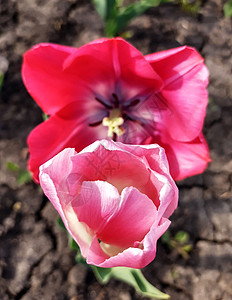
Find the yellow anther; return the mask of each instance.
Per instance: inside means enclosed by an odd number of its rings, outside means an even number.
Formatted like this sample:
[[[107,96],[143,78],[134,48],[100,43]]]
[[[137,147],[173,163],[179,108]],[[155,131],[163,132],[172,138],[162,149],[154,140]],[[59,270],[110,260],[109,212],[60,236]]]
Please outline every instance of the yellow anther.
[[[103,126],[107,126],[108,128],[108,135],[111,139],[114,135],[115,134],[119,136],[125,133],[125,129],[120,127],[124,122],[124,120],[121,116],[120,110],[118,109],[112,109],[110,113],[110,116],[108,117],[103,118],[102,123]]]

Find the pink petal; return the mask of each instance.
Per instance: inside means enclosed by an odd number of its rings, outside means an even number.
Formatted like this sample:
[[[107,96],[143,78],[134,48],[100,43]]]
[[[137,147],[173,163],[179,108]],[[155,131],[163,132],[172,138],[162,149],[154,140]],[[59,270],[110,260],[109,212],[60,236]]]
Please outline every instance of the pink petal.
[[[120,75],[121,82],[123,83],[123,97],[128,99],[139,93],[146,94],[150,91],[158,91],[162,87],[163,83],[159,76],[157,74],[146,61],[143,56],[138,50],[128,43],[121,39],[114,39],[112,44],[113,44],[113,52],[114,69],[117,70],[118,76]]]
[[[72,169],[72,164],[71,157],[77,153],[74,149],[67,148],[61,152],[53,158],[44,164],[40,168],[40,184],[45,194],[49,199],[52,203],[60,215],[63,221],[65,226],[70,234],[74,239],[80,246],[83,256],[86,257],[88,249],[92,241],[92,238],[89,234],[84,226],[79,221],[75,213],[70,204],[70,200],[73,200],[69,192],[65,183],[65,179]]]
[[[155,174],[154,178],[153,179],[154,183],[156,182],[158,192],[159,196],[159,200],[160,204],[158,208],[158,215],[157,217],[158,221],[161,217],[165,217],[167,218],[171,216],[176,208],[177,208],[178,202],[178,189],[171,177],[167,177],[163,175],[159,174]],[[157,185],[159,184],[160,186]]]
[[[140,157],[137,157],[126,151],[118,150],[111,151],[107,146],[114,142],[103,140],[93,152],[89,153],[82,151],[80,156],[73,157],[73,161],[75,165],[75,172],[78,172],[80,174],[84,174],[85,180],[92,180],[90,181],[102,180],[106,181],[110,183],[116,187],[120,193],[124,188],[128,186],[132,186],[136,187],[139,191],[145,194],[152,199],[154,203],[158,206],[159,204],[158,196],[156,186],[151,183],[150,176],[151,176],[149,171],[144,164]]]
[[[143,243],[143,249],[131,247],[116,255],[112,257],[108,257],[102,250],[100,245],[95,238],[93,241],[89,250],[87,258],[87,263],[96,265],[100,267],[114,267],[121,266],[135,268],[143,268],[148,264],[155,258],[156,254],[156,247],[157,241],[164,232],[166,231],[170,224],[169,220],[163,218],[162,222],[160,224],[152,226],[152,227],[148,233],[145,237]]]
[[[99,243],[97,238],[95,238],[92,243],[89,249],[87,259],[87,263],[90,264],[96,265],[100,267],[110,267],[127,266],[128,263],[134,265],[136,269],[139,260],[142,255],[142,251],[138,248],[129,248],[123,251],[123,252],[111,257],[106,254],[102,249]]]
[[[151,136],[149,135],[153,135],[153,131],[151,131],[151,132],[147,130],[147,127],[143,126],[136,122],[127,121],[124,125],[125,131],[125,132],[123,135],[119,136],[117,141],[128,144],[138,144],[136,145],[144,144],[146,140]],[[148,127],[149,129],[149,124]]]
[[[206,110],[208,94],[207,95],[206,87],[208,83],[208,72],[203,63],[203,59],[195,49],[185,46],[182,47],[145,56],[146,60],[149,61],[154,70],[157,72],[164,81],[164,89],[158,96],[157,102],[160,100],[167,104],[168,110],[163,118],[163,124],[170,132],[172,138],[181,141],[188,141],[193,139],[198,136],[202,128]]]
[[[153,200],[157,207],[159,206],[158,214],[161,216],[169,217],[173,212],[176,208],[178,203],[178,190],[175,183],[172,178],[170,174],[168,162],[165,154],[165,150],[156,144],[144,145],[136,146],[138,145],[129,145],[121,143],[105,142],[107,148],[112,150],[115,149],[121,149],[122,151],[126,151],[132,155],[136,156],[141,158],[144,165],[146,165],[146,168],[151,170],[151,173],[149,177],[149,185],[144,185],[142,192],[147,195]],[[157,200],[154,201],[154,190],[151,189],[152,186],[156,188],[156,192],[159,196]],[[160,142],[157,139],[156,142]],[[170,159],[170,165],[172,162]]]
[[[159,146],[159,152],[154,151],[152,147],[156,146],[158,145],[149,145],[149,148],[143,148],[144,152],[144,157],[148,165],[152,172],[151,181],[156,186],[159,197],[159,202],[160,204],[158,209],[158,213],[159,217],[163,216],[167,218],[172,214],[177,207],[178,203],[178,189],[170,173],[168,163],[164,149]]]
[[[152,169],[158,173],[163,174],[170,176],[169,173],[169,165],[166,157],[164,148],[160,147],[160,145],[154,143],[150,143],[146,145],[134,145],[124,144],[119,142],[115,143],[111,141],[109,143],[107,140],[107,149],[114,150],[119,149],[122,151],[127,152],[134,156],[142,158],[146,158],[147,162],[150,162],[149,165]],[[106,143],[104,140],[104,144]],[[145,163],[144,160],[143,163]]]
[[[24,59],[22,69],[22,75],[24,83],[28,91],[37,103],[43,110],[46,114],[53,114],[60,109],[69,103],[75,100],[78,94],[77,84],[71,73],[64,72],[63,68],[63,64],[66,58],[78,49],[52,44],[38,44],[24,54]]]
[[[187,177],[196,175],[202,173],[206,168],[208,164],[211,160],[209,156],[209,150],[203,134],[201,134],[193,140],[189,142],[179,142],[172,139],[169,135],[164,133],[160,138],[155,140],[165,147],[167,157],[170,164],[170,171],[172,176],[176,181],[181,180]]]
[[[123,248],[129,247],[133,245],[135,241],[141,241],[150,229],[150,228],[155,221],[157,216],[157,211],[155,206],[153,202],[147,196],[143,194],[134,187],[126,187],[122,192],[120,205],[119,210],[115,213],[113,217],[109,219],[104,228],[100,231],[98,231],[98,238],[105,243]]]
[[[160,78],[138,50],[124,40],[119,38],[116,38],[88,44],[82,47],[65,61],[65,69],[73,72],[81,80],[90,85],[91,84],[92,89],[107,98],[114,92],[118,93],[120,98],[125,99],[129,99],[137,94],[155,90],[158,91],[163,84]],[[91,73],[86,67],[87,63],[91,68]],[[114,86],[116,83],[116,91]]]
[[[62,115],[62,112],[50,117],[48,120],[42,123],[33,130],[30,134],[27,141],[29,147],[30,157],[28,165],[29,170],[33,173],[33,177],[37,183],[38,181],[38,167],[51,158],[66,147],[75,147],[78,152],[86,146],[94,141],[98,138],[104,137],[107,133],[107,129],[104,127],[90,127],[87,121],[83,110],[78,108],[78,106],[71,106],[72,111],[66,116]]]
[[[104,252],[100,246],[99,242],[97,237],[95,236],[88,251],[88,254],[86,260],[87,263],[90,264],[98,266],[103,262],[110,258],[109,255],[108,255]]]
[[[74,210],[77,215],[80,222],[87,224],[90,229],[95,233],[101,230],[106,224],[112,216],[117,210],[120,203],[120,196],[117,189],[113,186],[107,182],[103,181],[86,181],[82,183],[81,191],[79,198],[72,202],[72,206]]]
[[[164,99],[168,102],[169,110],[163,116],[163,120],[162,125],[168,129],[172,138],[179,141],[190,141],[199,135],[202,129],[206,111],[208,95],[206,88],[207,83],[206,79],[208,76],[208,71],[204,65],[199,65],[177,80],[165,87],[160,95]]]
[[[165,86],[187,73],[192,69],[200,64],[202,64],[204,60],[200,55],[194,48],[185,46],[150,54],[145,56],[145,58],[150,64],[153,68],[160,76],[163,80]]]
[[[40,178],[42,178],[42,184],[44,185],[48,179],[52,186],[55,185],[55,187],[58,187],[63,180],[65,175],[70,173],[73,167],[73,164],[70,158],[76,154],[76,153],[75,149],[67,148],[66,148],[52,159],[48,161],[40,167]],[[46,184],[45,189],[47,192],[48,184],[47,186]],[[64,165],[64,161],[66,162]]]

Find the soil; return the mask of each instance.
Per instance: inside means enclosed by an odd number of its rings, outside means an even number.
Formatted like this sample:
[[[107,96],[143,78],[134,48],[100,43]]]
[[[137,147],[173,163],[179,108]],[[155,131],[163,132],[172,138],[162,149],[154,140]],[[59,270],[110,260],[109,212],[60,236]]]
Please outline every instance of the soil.
[[[74,259],[75,253],[69,249],[67,235],[56,224],[57,213],[43,194],[39,186],[31,182],[20,186],[16,180],[16,174],[7,169],[6,162],[13,162],[26,169],[27,159],[27,150],[26,139],[30,131],[43,120],[41,111],[27,93],[21,79],[22,54],[37,42],[52,42],[78,47],[90,41],[103,36],[103,23],[95,11],[90,1],[78,0],[0,0],[0,67],[4,68],[9,62],[9,68],[5,75],[0,104],[1,117],[0,136],[1,165],[0,174],[0,299],[40,300],[117,299],[121,300],[144,299],[126,284],[113,280],[105,286],[101,286],[95,279],[92,273],[82,265],[76,265]],[[194,15],[182,10],[179,5],[167,4],[149,10],[142,16],[135,19],[128,28],[133,34],[129,41],[145,54],[186,44],[196,47],[203,56],[210,72],[209,94],[210,98],[204,130],[210,148],[212,161],[204,174],[190,178],[178,183],[180,190],[179,207],[172,217],[171,234],[175,235],[179,230],[184,230],[189,234],[192,250],[185,259],[176,250],[159,241],[156,259],[144,269],[145,276],[153,284],[171,296],[171,300],[232,300],[232,193],[231,189],[232,171],[232,21],[223,17],[223,0],[202,0],[199,11]]]

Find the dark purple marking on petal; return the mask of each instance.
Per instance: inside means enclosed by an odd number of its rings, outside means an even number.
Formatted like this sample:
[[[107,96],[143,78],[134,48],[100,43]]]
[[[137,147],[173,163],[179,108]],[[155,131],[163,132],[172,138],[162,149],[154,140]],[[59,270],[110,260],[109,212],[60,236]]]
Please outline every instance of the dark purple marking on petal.
[[[97,97],[95,97],[95,101],[96,100],[100,103],[105,107],[109,109],[110,109],[114,108],[108,103],[104,100]]]

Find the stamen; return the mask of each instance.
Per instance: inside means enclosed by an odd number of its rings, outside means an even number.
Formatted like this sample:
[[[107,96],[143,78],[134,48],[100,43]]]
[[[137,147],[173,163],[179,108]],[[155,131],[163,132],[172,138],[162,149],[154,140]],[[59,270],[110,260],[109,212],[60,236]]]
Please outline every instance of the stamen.
[[[144,126],[144,123],[140,120],[134,117],[127,114],[123,114],[124,121],[125,120],[131,121],[135,122],[141,126]]]
[[[115,137],[115,133],[117,136],[121,136],[123,133],[124,135],[125,129],[121,127],[120,126],[124,123],[124,119],[121,116],[120,110],[116,108],[116,109],[111,110],[110,115],[111,116],[103,118],[102,123],[103,126],[108,126],[108,136],[111,138]]]
[[[101,124],[103,122],[101,120],[93,123],[90,123],[89,126],[94,127],[95,127]]]
[[[138,99],[133,100],[130,104],[130,106],[135,106],[141,101]]]
[[[117,142],[117,135],[114,131],[112,139],[114,142]]]
[[[109,109],[110,109],[114,108],[109,104],[107,103],[103,100],[97,97],[95,97],[95,101],[96,100],[104,106]]]
[[[119,107],[119,99],[117,95],[118,94],[112,93],[112,95],[115,101],[115,106],[116,108]]]
[[[134,99],[133,101],[129,102],[129,101],[123,104],[123,108],[133,107],[137,105],[139,102],[140,104],[140,99]]]

